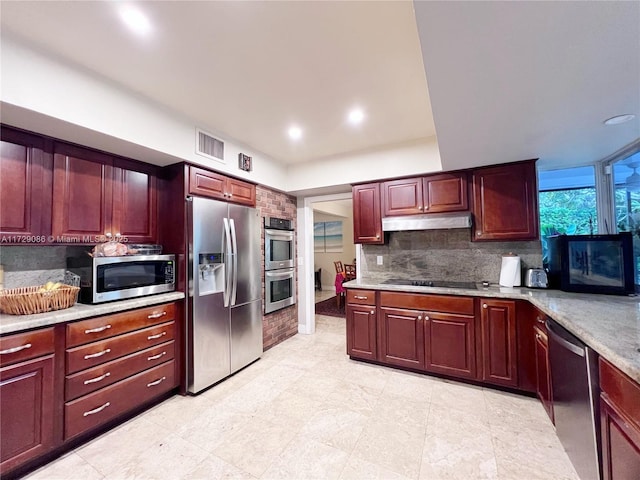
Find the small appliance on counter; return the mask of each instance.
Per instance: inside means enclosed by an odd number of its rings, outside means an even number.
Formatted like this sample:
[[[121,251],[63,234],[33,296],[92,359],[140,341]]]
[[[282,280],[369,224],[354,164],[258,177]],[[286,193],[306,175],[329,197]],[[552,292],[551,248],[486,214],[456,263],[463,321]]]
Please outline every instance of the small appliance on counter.
[[[524,283],[526,288],[548,288],[548,280],[547,275],[544,269],[540,268],[530,268],[526,270],[525,275]]]
[[[635,293],[635,280],[632,233],[627,232],[613,235],[565,235],[551,236],[547,238],[549,254],[548,276],[550,287],[572,292],[625,295]]]
[[[80,296],[79,301],[83,303],[94,304],[174,291],[175,287],[175,255],[134,255],[91,257],[85,252],[78,252],[78,254],[67,258],[67,269],[80,277]]]
[[[502,256],[502,260],[500,274],[499,285],[505,287],[521,286],[521,266],[520,257],[512,253],[510,253]]]

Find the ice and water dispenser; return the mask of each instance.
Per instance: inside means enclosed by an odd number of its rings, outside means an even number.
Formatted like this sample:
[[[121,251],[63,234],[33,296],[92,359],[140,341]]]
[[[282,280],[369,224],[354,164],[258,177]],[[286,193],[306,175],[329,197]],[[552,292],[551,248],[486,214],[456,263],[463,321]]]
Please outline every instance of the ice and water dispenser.
[[[225,268],[224,261],[224,257],[222,253],[207,253],[203,254],[199,254],[198,277],[198,291],[200,296],[224,292]]]

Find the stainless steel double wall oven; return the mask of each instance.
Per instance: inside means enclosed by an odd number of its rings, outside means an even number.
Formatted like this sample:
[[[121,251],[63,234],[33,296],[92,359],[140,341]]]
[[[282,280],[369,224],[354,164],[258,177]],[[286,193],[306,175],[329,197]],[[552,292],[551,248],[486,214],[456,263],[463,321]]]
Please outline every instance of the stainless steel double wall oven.
[[[265,313],[270,313],[294,304],[296,300],[295,290],[296,286],[295,277],[295,236],[291,220],[269,217],[265,217]]]

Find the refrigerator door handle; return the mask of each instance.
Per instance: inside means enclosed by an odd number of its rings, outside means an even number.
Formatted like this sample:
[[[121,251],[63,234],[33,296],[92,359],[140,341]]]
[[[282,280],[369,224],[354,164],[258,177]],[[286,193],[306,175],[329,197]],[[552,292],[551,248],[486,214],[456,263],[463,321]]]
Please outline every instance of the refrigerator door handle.
[[[231,306],[236,304],[238,272],[237,243],[235,224],[234,219],[230,219],[230,226],[232,242],[233,273],[232,285],[231,298]]]
[[[233,273],[232,270],[232,262],[230,261],[232,256],[232,247],[231,242],[230,227],[228,218],[224,218],[223,221],[224,229],[223,246],[223,250],[225,274],[224,299],[224,306],[228,307],[230,303],[231,293],[231,282]]]

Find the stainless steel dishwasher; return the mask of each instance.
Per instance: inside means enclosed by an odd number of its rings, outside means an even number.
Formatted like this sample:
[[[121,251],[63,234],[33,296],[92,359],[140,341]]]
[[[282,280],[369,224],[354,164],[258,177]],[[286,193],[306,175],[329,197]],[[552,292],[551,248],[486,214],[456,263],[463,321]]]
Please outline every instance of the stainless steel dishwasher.
[[[550,364],[552,383],[552,393],[556,432],[575,469],[581,480],[597,480],[601,478],[600,445],[600,424],[599,419],[597,353],[553,320],[547,319]]]

